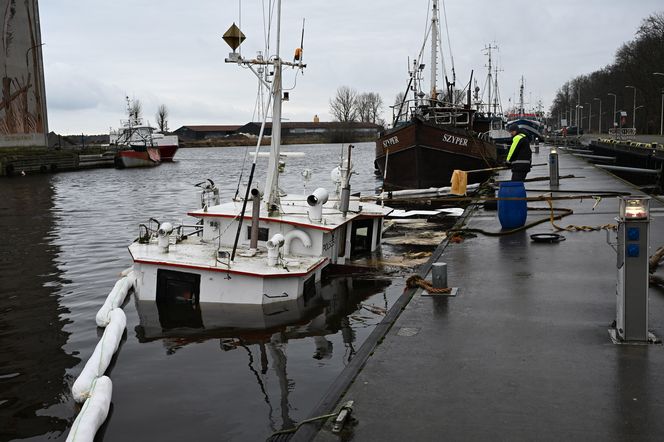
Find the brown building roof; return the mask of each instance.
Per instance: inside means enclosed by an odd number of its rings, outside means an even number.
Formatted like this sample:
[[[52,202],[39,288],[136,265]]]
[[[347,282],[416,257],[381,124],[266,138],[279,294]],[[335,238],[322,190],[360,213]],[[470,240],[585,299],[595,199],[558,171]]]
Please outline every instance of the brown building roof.
[[[282,122],[282,128],[286,129],[299,128],[335,128],[347,126],[350,126],[354,128],[380,128],[380,126],[374,123],[352,122]],[[266,123],[266,127],[271,128],[272,126],[272,122]],[[251,122],[250,124],[255,124],[260,126],[262,122]]]
[[[188,125],[182,126],[179,130],[185,128],[198,132],[209,132],[226,131],[226,132],[230,131],[234,131],[243,126],[241,125]]]
[[[342,127],[357,129],[379,129],[382,127],[374,123],[351,122],[346,123],[342,122],[282,122],[282,129],[294,129],[298,128],[307,129],[314,129],[316,128],[327,129],[344,128]],[[233,132],[248,125],[253,125],[260,126],[263,122],[251,122],[244,125],[189,125],[183,126],[174,132],[180,131],[183,129],[188,129],[195,132]],[[272,123],[267,121],[266,128],[271,130]]]

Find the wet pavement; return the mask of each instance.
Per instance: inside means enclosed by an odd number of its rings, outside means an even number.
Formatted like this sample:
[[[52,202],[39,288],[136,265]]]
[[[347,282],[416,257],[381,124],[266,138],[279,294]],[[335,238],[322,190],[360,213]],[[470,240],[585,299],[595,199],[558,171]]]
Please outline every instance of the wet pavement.
[[[350,385],[337,385],[337,391],[344,391],[336,405],[354,400],[354,423],[339,436],[331,432],[328,424],[317,435],[312,425],[305,425],[293,440],[337,441],[410,440],[664,440],[664,348],[660,345],[614,345],[607,332],[616,315],[616,252],[606,241],[616,242],[614,232],[562,232],[567,240],[551,244],[534,243],[530,234],[554,232],[549,221],[521,233],[495,237],[480,234],[458,243],[442,244],[438,261],[448,263],[448,285],[459,288],[458,297],[424,296],[418,288],[382,340],[378,338],[371,354]],[[570,154],[560,154],[560,176],[575,175],[560,181],[560,191],[620,191],[639,194],[634,187]],[[604,198],[597,204],[593,199],[571,199],[554,202],[555,207],[572,209],[574,214],[556,222],[559,226],[576,225],[597,226],[615,222],[619,205],[615,197]],[[660,337],[664,336],[664,290],[649,288],[649,329]],[[664,205],[655,199],[651,202],[650,255],[664,243]],[[485,211],[480,205],[468,215],[466,227],[500,232],[496,211]],[[526,182],[529,197],[548,192],[549,181]],[[550,149],[544,145],[532,162],[545,164]],[[548,176],[548,167],[536,167],[528,177]],[[546,211],[529,211],[528,222],[548,216]],[[528,207],[547,207],[546,203],[535,202]]]

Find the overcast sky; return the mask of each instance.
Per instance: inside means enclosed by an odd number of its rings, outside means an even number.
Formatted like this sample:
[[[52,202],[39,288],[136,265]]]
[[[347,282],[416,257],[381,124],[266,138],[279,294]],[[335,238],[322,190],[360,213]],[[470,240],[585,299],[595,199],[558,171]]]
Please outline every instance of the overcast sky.
[[[236,21],[248,38],[241,47],[244,56],[252,56],[264,47],[263,5],[267,0],[89,0],[40,1],[49,129],[64,134],[99,134],[117,126],[125,114],[125,95],[142,101],[145,118],[153,122],[158,105],[165,104],[170,112],[169,124],[171,131],[183,125],[210,124],[244,124],[252,119],[256,95],[256,79],[249,71],[223,61],[230,50],[220,36]],[[500,65],[499,87],[504,107],[517,97],[520,76],[525,76],[526,100],[534,106],[540,98],[547,110],[557,89],[567,80],[610,64],[621,43],[632,39],[643,17],[664,10],[661,0],[502,0],[445,0],[448,24],[458,86],[467,84],[472,68],[482,88],[486,74],[484,47],[490,43],[500,46],[494,60]],[[283,0],[282,57],[290,59],[300,40],[303,17],[305,21],[304,61],[309,65],[284,107],[284,117],[292,121],[311,121],[316,113],[324,121],[330,121],[329,102],[339,86],[349,86],[360,92],[378,92],[386,103],[385,118],[390,120],[389,108],[398,92],[406,89],[408,60],[420,52],[430,0]],[[293,71],[285,72],[284,86],[293,85]]]

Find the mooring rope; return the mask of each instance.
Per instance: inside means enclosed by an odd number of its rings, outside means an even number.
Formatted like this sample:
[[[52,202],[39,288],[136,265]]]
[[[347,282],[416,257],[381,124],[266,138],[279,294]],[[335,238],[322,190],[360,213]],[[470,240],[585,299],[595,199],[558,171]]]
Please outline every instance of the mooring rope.
[[[580,232],[588,232],[604,230],[617,230],[617,225],[613,224],[607,224],[596,226],[592,226],[584,225],[580,226],[576,225],[569,225],[565,227],[558,226],[554,221],[554,209],[552,199],[546,199],[546,201],[549,206],[551,216],[550,217],[550,221],[552,225],[557,231]]]
[[[451,293],[452,289],[450,288],[437,288],[433,287],[430,283],[418,275],[411,275],[406,281],[406,286],[409,288],[415,288],[419,287],[425,290],[430,293],[434,293],[447,294]]]

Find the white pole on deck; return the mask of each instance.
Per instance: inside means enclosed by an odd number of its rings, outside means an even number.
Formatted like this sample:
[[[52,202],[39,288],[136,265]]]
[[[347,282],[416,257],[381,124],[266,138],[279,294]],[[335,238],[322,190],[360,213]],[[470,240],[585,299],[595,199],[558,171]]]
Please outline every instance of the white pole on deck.
[[[280,152],[281,132],[282,94],[282,66],[280,56],[280,33],[281,11],[281,0],[277,1],[277,22],[276,53],[274,62],[273,105],[272,134],[271,132],[271,152],[268,165],[268,171],[264,196],[268,213],[279,206],[279,194],[278,185],[279,171],[278,173]]]

